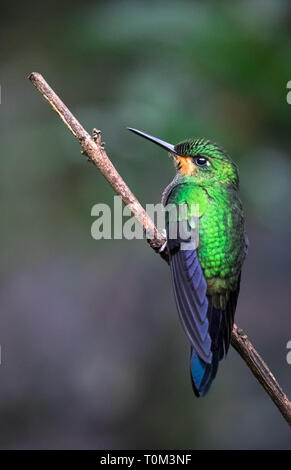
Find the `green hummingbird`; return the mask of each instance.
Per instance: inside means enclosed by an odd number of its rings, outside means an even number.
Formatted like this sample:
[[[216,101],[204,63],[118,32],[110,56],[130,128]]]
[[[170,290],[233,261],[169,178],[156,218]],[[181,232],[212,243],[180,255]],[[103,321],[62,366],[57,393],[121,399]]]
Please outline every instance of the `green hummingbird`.
[[[201,138],[188,140],[173,145],[133,128],[128,129],[133,132],[155,143],[168,151],[173,158],[176,169],[176,176],[163,192],[162,201],[164,206],[172,205],[175,207],[186,206],[186,210],[177,216],[175,221],[177,226],[176,235],[170,237],[171,217],[166,215],[167,248],[169,257],[174,295],[181,323],[190,342],[190,369],[192,386],[196,397],[204,396],[208,391],[216,375],[219,361],[228,353],[239,291],[242,266],[247,252],[248,240],[245,231],[244,213],[239,195],[239,182],[238,169],[224,149],[209,140]],[[196,228],[200,240],[193,243],[193,237],[185,235],[185,222],[191,232]],[[196,207],[196,219],[193,215],[192,207]]]

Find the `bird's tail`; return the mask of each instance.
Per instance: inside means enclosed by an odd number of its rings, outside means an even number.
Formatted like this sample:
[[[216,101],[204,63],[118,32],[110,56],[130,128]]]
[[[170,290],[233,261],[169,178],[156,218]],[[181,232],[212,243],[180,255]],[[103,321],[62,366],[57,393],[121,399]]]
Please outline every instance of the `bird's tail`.
[[[214,306],[211,298],[208,298],[209,304],[207,313],[209,320],[209,332],[212,339],[212,344],[211,349],[212,355],[211,362],[208,363],[201,359],[193,347],[191,345],[190,364],[191,378],[193,390],[197,397],[205,396],[207,393],[217,373],[219,363],[226,354],[229,346],[233,323],[233,314],[235,309],[237,298],[237,293],[230,293],[230,299],[225,310],[223,310]]]
[[[218,364],[220,359],[220,355],[219,351],[213,351],[212,360],[210,364],[207,363],[201,359],[199,357],[191,346],[190,368],[192,385],[194,392],[197,397],[205,396],[209,389],[216,375],[218,368]]]

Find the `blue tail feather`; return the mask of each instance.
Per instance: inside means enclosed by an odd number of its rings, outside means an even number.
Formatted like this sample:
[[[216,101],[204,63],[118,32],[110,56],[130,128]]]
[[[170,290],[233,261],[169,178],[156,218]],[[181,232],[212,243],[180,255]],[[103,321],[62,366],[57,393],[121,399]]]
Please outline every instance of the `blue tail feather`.
[[[190,368],[192,384],[194,392],[197,397],[205,396],[209,389],[215,377],[217,372],[219,359],[217,351],[214,352],[211,363],[209,364],[204,361],[200,359],[196,352],[191,348]]]

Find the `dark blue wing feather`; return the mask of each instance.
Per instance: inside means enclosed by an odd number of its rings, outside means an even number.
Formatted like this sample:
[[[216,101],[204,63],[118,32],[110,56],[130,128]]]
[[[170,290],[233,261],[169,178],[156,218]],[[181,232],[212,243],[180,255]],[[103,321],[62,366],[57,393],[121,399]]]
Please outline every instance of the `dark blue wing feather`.
[[[177,238],[173,240],[168,238],[168,246],[170,254],[170,264],[176,303],[181,322],[190,341],[195,350],[206,363],[211,363],[212,358],[211,343],[211,338],[209,334],[209,323],[207,315],[208,307],[208,300],[206,295],[207,285],[198,259],[197,250],[191,249],[192,245],[189,243],[189,250],[181,249],[181,245],[183,242],[183,248],[187,247],[187,241],[180,238],[178,228]]]
[[[172,256],[170,263],[173,281],[174,293],[179,314],[182,324],[191,343],[202,358],[207,362],[211,362],[211,339],[208,332],[209,327],[207,315],[208,303],[206,295],[206,283],[203,276],[204,282],[201,282],[202,277],[198,276],[198,284],[192,277],[191,281],[187,279],[187,266],[185,262],[185,257],[186,251],[180,251]],[[194,288],[204,289],[205,293],[204,297],[200,293],[200,300]],[[197,257],[196,251],[194,251],[193,256]],[[197,269],[201,271],[200,264]]]

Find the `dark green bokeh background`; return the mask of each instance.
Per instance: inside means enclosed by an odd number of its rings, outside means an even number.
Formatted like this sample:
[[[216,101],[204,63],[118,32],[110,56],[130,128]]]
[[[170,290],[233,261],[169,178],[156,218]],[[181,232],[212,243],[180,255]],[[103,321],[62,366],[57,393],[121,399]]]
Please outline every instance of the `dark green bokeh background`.
[[[92,205],[99,202],[113,204],[113,192],[99,172],[81,156],[79,145],[26,78],[31,71],[41,72],[87,129],[102,128],[108,154],[142,204],[158,202],[163,189],[173,177],[174,171],[166,153],[126,131],[126,126],[136,127],[174,143],[188,137],[207,137],[223,145],[240,167],[241,193],[245,206],[250,247],[244,269],[236,322],[245,329],[287,393],[291,395],[290,366],[286,363],[287,341],[291,339],[290,316],[290,240],[291,108],[286,101],[286,85],[291,76],[291,10],[289,1],[200,2],[196,1],[149,1],[134,1],[11,3],[1,5],[1,162],[2,228],[0,340],[2,348],[2,363],[0,369],[0,448],[98,448],[281,449],[290,448],[290,431],[278,411],[235,351],[231,349],[207,398],[198,400],[192,394],[188,369],[188,344],[179,323],[174,304],[168,267],[152,252],[144,241],[94,241],[90,234]]]

